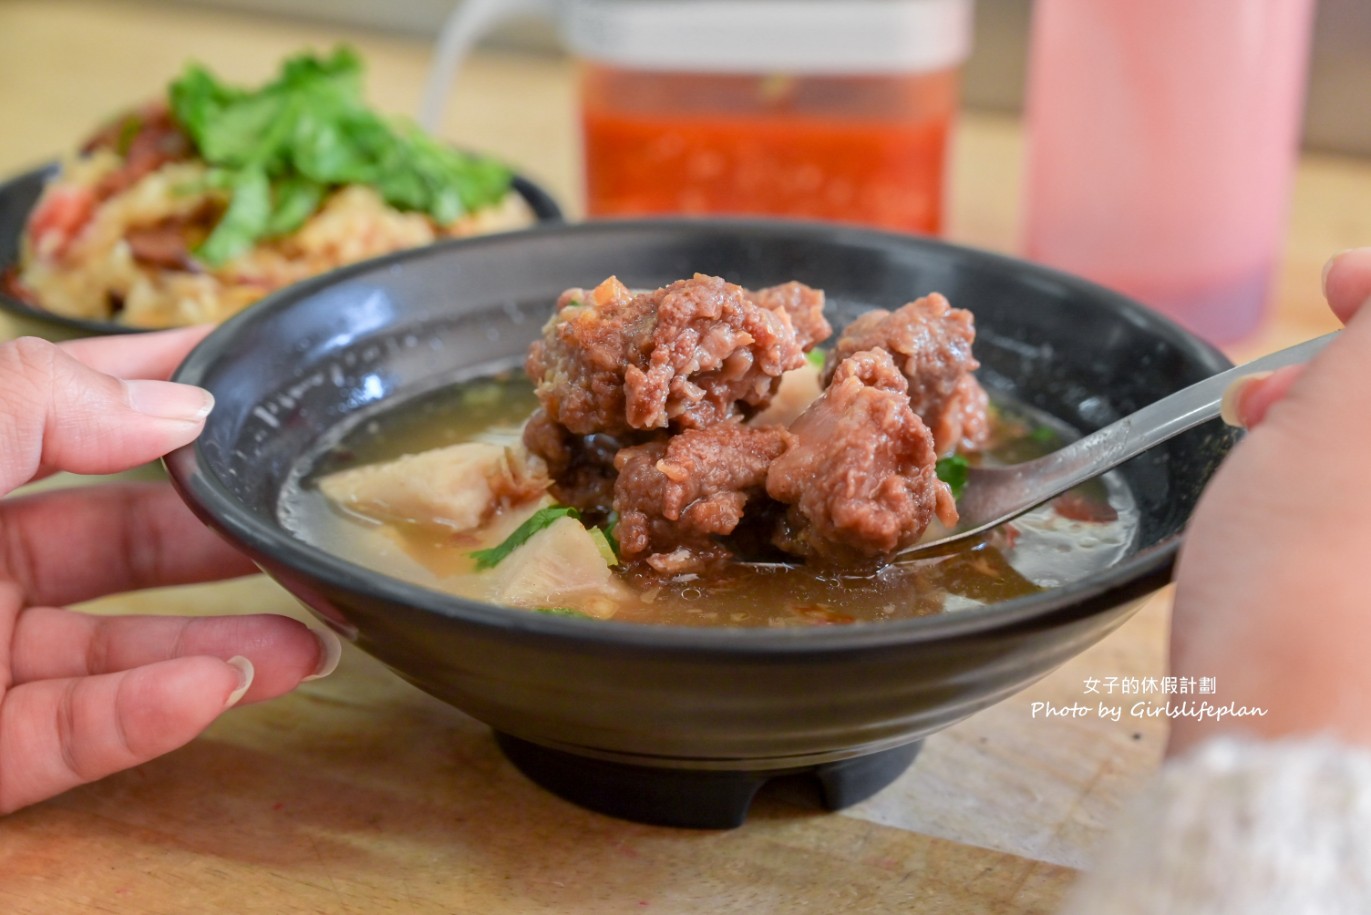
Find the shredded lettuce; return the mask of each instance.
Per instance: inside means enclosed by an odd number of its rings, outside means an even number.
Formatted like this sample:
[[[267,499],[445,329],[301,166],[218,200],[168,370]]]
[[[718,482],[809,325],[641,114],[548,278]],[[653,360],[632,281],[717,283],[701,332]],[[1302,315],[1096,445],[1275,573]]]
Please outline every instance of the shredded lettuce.
[[[293,232],[315,211],[328,189],[348,183],[372,186],[389,205],[401,210],[423,212],[445,225],[473,210],[498,203],[508,191],[512,176],[504,165],[488,158],[460,152],[423,133],[416,125],[382,117],[367,106],[362,96],[362,63],[354,51],[341,47],[326,57],[306,53],[286,60],[277,78],[254,91],[227,85],[201,65],[191,63],[169,89],[172,112],[211,169],[211,181],[231,195],[227,211],[196,254],[207,263],[218,266],[264,239]]]

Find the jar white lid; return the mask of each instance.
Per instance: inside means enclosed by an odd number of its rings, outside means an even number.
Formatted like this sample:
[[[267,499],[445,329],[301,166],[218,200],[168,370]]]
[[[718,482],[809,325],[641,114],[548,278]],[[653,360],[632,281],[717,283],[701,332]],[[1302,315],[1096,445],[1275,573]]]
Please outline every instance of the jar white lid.
[[[634,69],[695,72],[863,74],[939,70],[962,62],[968,54],[971,42],[973,0],[562,0],[561,7],[563,34],[571,50],[585,59]]]

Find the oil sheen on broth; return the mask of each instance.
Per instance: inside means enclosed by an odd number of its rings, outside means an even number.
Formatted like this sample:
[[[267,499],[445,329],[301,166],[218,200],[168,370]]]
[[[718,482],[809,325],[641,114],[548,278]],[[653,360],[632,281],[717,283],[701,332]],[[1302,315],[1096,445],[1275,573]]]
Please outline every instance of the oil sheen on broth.
[[[946,554],[920,560],[837,572],[794,564],[732,564],[707,576],[685,575],[666,580],[626,577],[632,596],[614,615],[614,620],[686,626],[809,626],[898,619],[947,612],[1008,600],[1080,579],[1111,565],[1128,552],[1136,531],[1137,513],[1131,494],[1114,476],[1094,481]],[[538,404],[524,375],[512,372],[442,389],[362,417],[319,446],[296,467],[283,490],[279,511],[284,526],[315,546],[386,575],[456,595],[481,599],[469,552],[499,543],[516,525],[495,523],[481,543],[407,525],[383,524],[339,507],[321,493],[315,481],[331,472],[467,441],[517,444],[522,422]],[[1052,450],[1073,436],[1069,430],[1008,400],[993,396],[991,446],[971,460],[1012,464]]]

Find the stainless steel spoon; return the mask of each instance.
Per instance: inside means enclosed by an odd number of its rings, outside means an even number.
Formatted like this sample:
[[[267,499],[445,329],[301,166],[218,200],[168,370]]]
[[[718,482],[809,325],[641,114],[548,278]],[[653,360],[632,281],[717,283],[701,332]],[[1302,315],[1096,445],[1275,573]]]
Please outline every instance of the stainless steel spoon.
[[[1179,434],[1219,415],[1224,392],[1237,377],[1306,362],[1341,332],[1334,332],[1287,348],[1226,371],[1178,391],[1042,457],[1014,465],[970,468],[958,507],[960,520],[956,528],[943,536],[917,543],[896,554],[896,560],[907,560],[977,534],[1020,515],[1083,482],[1101,474]]]

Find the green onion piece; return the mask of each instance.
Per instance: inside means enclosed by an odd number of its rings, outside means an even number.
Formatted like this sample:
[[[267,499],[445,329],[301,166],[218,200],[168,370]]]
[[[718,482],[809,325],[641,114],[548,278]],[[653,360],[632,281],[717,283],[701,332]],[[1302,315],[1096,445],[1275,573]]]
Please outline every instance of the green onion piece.
[[[500,544],[492,548],[474,551],[468,554],[476,561],[476,569],[481,570],[493,568],[506,558],[516,549],[524,544],[534,535],[561,518],[568,517],[579,520],[581,516],[576,509],[563,506],[553,506],[538,510],[518,527]]]
[[[940,459],[936,462],[935,471],[938,478],[949,486],[954,499],[960,498],[968,479],[969,462],[964,456],[955,454]]]
[[[605,523],[601,529],[616,559],[621,556],[620,547],[617,535],[617,529],[620,519],[617,511],[611,511]]]

